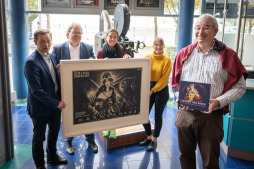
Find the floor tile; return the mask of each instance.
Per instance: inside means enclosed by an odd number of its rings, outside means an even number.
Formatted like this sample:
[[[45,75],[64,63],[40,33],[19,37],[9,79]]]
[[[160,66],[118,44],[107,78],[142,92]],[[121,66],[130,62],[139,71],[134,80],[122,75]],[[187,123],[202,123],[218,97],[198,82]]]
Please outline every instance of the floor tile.
[[[128,163],[129,169],[153,169],[151,164],[149,160],[147,159],[145,159],[141,161],[137,160],[138,161],[128,161]]]
[[[180,164],[181,163],[177,160],[167,159],[160,159],[156,160],[150,160],[151,166],[152,164],[153,169],[181,169]]]
[[[249,161],[245,160],[237,159],[240,163],[247,167],[254,167],[254,161]]]
[[[68,165],[56,165],[48,163],[45,164],[48,169],[73,169],[71,168],[80,169],[165,169],[180,169],[180,152],[178,146],[177,130],[174,123],[176,111],[176,105],[169,102],[167,107],[163,113],[163,124],[160,136],[157,141],[158,145],[157,150],[150,152],[147,151],[147,146],[139,146],[137,143],[107,150],[96,132],[95,135],[95,140],[99,148],[98,153],[93,153],[87,143],[84,136],[78,136],[74,137],[73,144],[75,151],[74,155],[67,154],[65,148],[66,144],[65,140],[62,136],[62,126],[60,129],[57,145],[58,153],[59,155],[68,159]],[[0,169],[35,169],[34,163],[31,152],[32,136],[32,122],[26,111],[26,105],[12,108],[13,122],[13,132],[15,147],[15,157],[0,167]],[[254,162],[236,159],[228,157],[221,150],[221,155],[219,160],[221,169],[254,169]],[[202,169],[202,161],[198,148],[197,151],[197,169]],[[154,124],[154,109],[152,109],[149,118],[152,124]],[[46,141],[43,147],[46,148]]]
[[[27,161],[32,157],[32,152],[31,145],[19,144],[14,144],[14,158],[10,160],[2,166],[0,168],[3,169],[18,169]]]

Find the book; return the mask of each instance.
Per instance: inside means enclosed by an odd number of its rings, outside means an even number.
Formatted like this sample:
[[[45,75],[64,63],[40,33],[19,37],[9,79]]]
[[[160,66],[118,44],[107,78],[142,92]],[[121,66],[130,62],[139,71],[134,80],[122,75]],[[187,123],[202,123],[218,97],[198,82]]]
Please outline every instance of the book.
[[[189,109],[192,109],[202,111],[208,111],[209,107],[210,92],[211,84],[201,83],[192,82],[186,81],[180,81],[179,97],[179,101],[178,103],[179,107],[187,107],[188,105]]]

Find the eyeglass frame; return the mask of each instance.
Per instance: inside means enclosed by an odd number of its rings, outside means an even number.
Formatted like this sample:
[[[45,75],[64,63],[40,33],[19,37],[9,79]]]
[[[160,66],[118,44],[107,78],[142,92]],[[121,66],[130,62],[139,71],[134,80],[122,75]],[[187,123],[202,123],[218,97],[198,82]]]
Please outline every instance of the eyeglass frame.
[[[71,33],[77,35],[81,36],[83,33],[83,32],[70,31]]]
[[[202,28],[203,31],[207,31],[211,29],[216,29],[214,28],[216,27],[207,25],[203,27],[197,26],[196,25],[194,29],[196,30],[194,31],[200,31]]]

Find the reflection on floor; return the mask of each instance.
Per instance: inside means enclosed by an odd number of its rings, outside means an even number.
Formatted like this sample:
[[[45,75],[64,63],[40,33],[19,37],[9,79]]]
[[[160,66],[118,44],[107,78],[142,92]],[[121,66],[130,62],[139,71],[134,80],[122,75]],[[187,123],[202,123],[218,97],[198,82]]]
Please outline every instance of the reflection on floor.
[[[68,165],[57,165],[47,164],[47,168],[52,169],[75,169],[73,168],[80,169],[180,169],[178,144],[176,126],[175,128],[174,119],[176,111],[175,106],[172,102],[169,102],[167,107],[164,111],[163,118],[163,125],[160,137],[158,139],[158,146],[156,151],[152,152],[147,152],[145,147],[141,147],[136,144],[121,147],[108,150],[105,148],[98,135],[96,133],[96,141],[99,147],[99,152],[94,155],[88,147],[88,145],[83,136],[79,136],[74,138],[73,142],[75,149],[75,155],[68,155],[65,151],[65,142],[60,131],[57,145],[59,154],[68,159]],[[15,157],[3,165],[0,169],[33,169],[35,168],[31,153],[32,131],[32,123],[30,118],[26,112],[26,106],[21,106],[13,108],[13,132],[15,147]],[[230,158],[225,156],[226,155],[221,151],[220,162],[220,169],[254,169],[254,162],[247,161]],[[199,153],[197,153],[197,168],[202,169],[202,161]],[[150,115],[151,121],[153,123],[154,112],[152,111]]]

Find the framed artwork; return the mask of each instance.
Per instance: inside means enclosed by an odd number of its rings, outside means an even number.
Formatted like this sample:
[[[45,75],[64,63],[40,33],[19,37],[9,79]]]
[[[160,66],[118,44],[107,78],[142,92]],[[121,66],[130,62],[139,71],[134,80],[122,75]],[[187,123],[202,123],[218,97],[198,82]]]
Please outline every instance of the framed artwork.
[[[73,5],[77,7],[88,6],[98,6],[99,4],[99,0],[75,0],[75,5]]]
[[[119,4],[127,4],[125,5],[129,6],[129,0],[107,0],[105,1],[106,5],[104,6],[109,7],[115,7]]]
[[[93,133],[100,131],[114,129],[134,125],[148,123],[149,107],[150,77],[151,61],[147,58],[142,59],[115,59],[93,60],[65,60],[61,61],[61,84],[62,100],[66,103],[66,107],[62,112],[62,129],[64,138],[69,137],[86,134]]]
[[[137,2],[136,6],[138,7],[142,7],[155,8],[159,8],[160,4],[160,0],[137,0]]]
[[[43,0],[43,6],[48,7],[70,7],[70,0]]]

